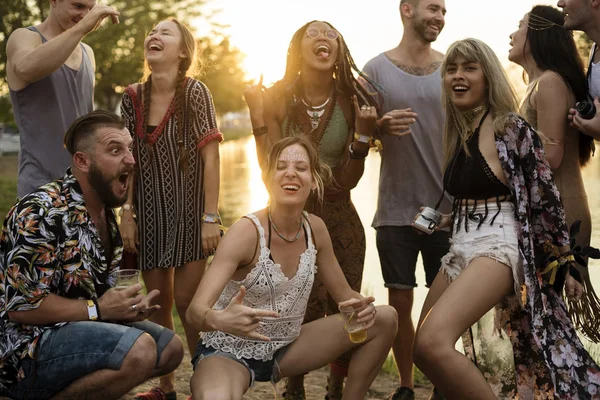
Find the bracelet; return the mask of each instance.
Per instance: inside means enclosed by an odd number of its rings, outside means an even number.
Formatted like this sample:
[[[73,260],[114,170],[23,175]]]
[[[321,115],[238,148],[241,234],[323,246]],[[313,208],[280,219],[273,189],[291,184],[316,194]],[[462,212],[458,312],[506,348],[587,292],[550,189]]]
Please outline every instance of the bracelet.
[[[218,214],[208,213],[203,213],[202,217],[202,221],[203,223],[216,224],[222,224],[221,218]]]
[[[97,315],[97,319],[98,321],[102,321],[102,318],[98,301],[96,298],[93,298],[92,301],[94,304],[96,308]]]
[[[354,139],[359,142],[363,143],[368,144],[370,145],[372,138],[372,136],[360,134],[355,132],[354,135]]]
[[[269,126],[265,125],[252,130],[252,134],[256,137],[259,137],[264,135],[268,133],[268,127]]]
[[[350,143],[349,148],[349,154],[351,159],[359,160],[363,160],[367,157],[368,153],[368,150],[364,155],[360,154],[356,154],[353,150],[352,145],[352,143]]]

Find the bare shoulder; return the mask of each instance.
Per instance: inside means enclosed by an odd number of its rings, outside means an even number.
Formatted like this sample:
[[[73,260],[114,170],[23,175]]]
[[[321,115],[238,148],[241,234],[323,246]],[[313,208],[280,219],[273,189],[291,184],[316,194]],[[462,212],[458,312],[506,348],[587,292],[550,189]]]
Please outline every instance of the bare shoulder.
[[[547,70],[543,72],[539,79],[538,84],[537,92],[540,93],[542,98],[546,96],[568,96],[571,91],[568,86],[564,79],[556,72]]]
[[[323,220],[319,217],[313,214],[308,213],[308,220],[312,230],[315,241],[318,247],[324,243],[324,238],[329,236],[327,228]]]
[[[7,43],[7,54],[10,58],[12,52],[23,49],[32,49],[41,45],[42,44],[42,40],[39,34],[35,32],[25,28],[19,28],[14,31],[9,37]]]

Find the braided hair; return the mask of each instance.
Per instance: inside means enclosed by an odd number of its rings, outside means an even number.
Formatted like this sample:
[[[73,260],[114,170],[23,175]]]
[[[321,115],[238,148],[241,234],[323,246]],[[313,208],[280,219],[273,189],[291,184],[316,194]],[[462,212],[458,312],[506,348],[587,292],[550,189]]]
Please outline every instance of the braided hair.
[[[338,50],[335,68],[333,72],[334,82],[337,97],[343,97],[349,100],[356,95],[359,106],[365,105],[377,107],[374,95],[381,91],[380,86],[360,71],[353,59],[343,37],[331,23],[324,21],[313,20],[305,24],[294,33],[288,48],[286,66],[284,77],[273,85],[275,93],[283,95],[285,101],[289,103],[289,113],[291,117],[291,123],[298,124],[296,109],[301,107],[302,89],[300,74],[303,62],[302,55],[302,41],[309,26],[316,22],[323,22],[338,32]],[[352,120],[354,120],[354,108],[351,106]],[[362,84],[354,74],[353,70],[363,82]],[[365,82],[370,88],[364,86]]]
[[[186,57],[181,59],[179,64],[177,78],[175,84],[175,121],[177,142],[180,153],[179,166],[182,171],[186,171],[188,166],[189,156],[188,151],[186,146],[187,142],[185,120],[185,84],[187,75],[196,73],[199,68],[198,62],[196,59],[196,43],[193,35],[189,28],[173,17],[165,19],[176,24],[182,36],[181,44],[181,48]],[[143,91],[142,105],[143,103],[143,124],[142,135],[147,144],[152,145],[148,142],[147,133],[151,100],[152,82],[152,73],[151,68],[145,59],[144,66],[144,74],[142,78]]]

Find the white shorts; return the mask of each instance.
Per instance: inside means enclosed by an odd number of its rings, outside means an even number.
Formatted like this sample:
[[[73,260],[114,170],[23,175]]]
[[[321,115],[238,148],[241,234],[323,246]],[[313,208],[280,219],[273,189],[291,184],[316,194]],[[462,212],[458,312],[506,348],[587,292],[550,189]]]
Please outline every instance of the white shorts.
[[[466,267],[472,260],[481,257],[491,258],[511,268],[513,273],[515,293],[519,296],[524,277],[523,272],[523,259],[518,248],[517,226],[514,214],[514,206],[512,202],[505,201],[500,203],[500,207],[494,202],[487,202],[487,217],[484,201],[473,210],[473,205],[467,206],[462,206],[460,211],[461,217],[456,216],[450,241],[451,245],[449,252],[442,258],[440,270],[446,274],[450,281],[454,280]]]

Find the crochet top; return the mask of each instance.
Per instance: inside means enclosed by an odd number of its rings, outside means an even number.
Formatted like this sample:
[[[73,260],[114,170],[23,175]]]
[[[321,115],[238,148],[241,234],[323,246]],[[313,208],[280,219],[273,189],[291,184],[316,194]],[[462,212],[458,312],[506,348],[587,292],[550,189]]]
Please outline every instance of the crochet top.
[[[270,257],[270,250],[266,242],[264,230],[256,216],[252,214],[246,215],[256,226],[259,233],[260,254],[256,265],[242,281],[229,281],[214,306],[213,310],[222,310],[230,304],[232,298],[238,294],[240,288],[243,284],[246,289],[246,294],[242,304],[251,308],[276,311],[280,316],[276,318],[263,318],[256,332],[270,338],[269,342],[238,336],[220,331],[213,331],[204,333],[202,339],[204,345],[232,354],[236,357],[266,361],[272,359],[275,352],[291,343],[299,336],[317,268],[315,264],[317,251],[313,243],[310,225],[308,221],[308,214],[304,212],[304,227],[307,239],[307,249],[301,254],[298,269],[296,275],[289,279],[284,275],[279,264],[275,263]]]

